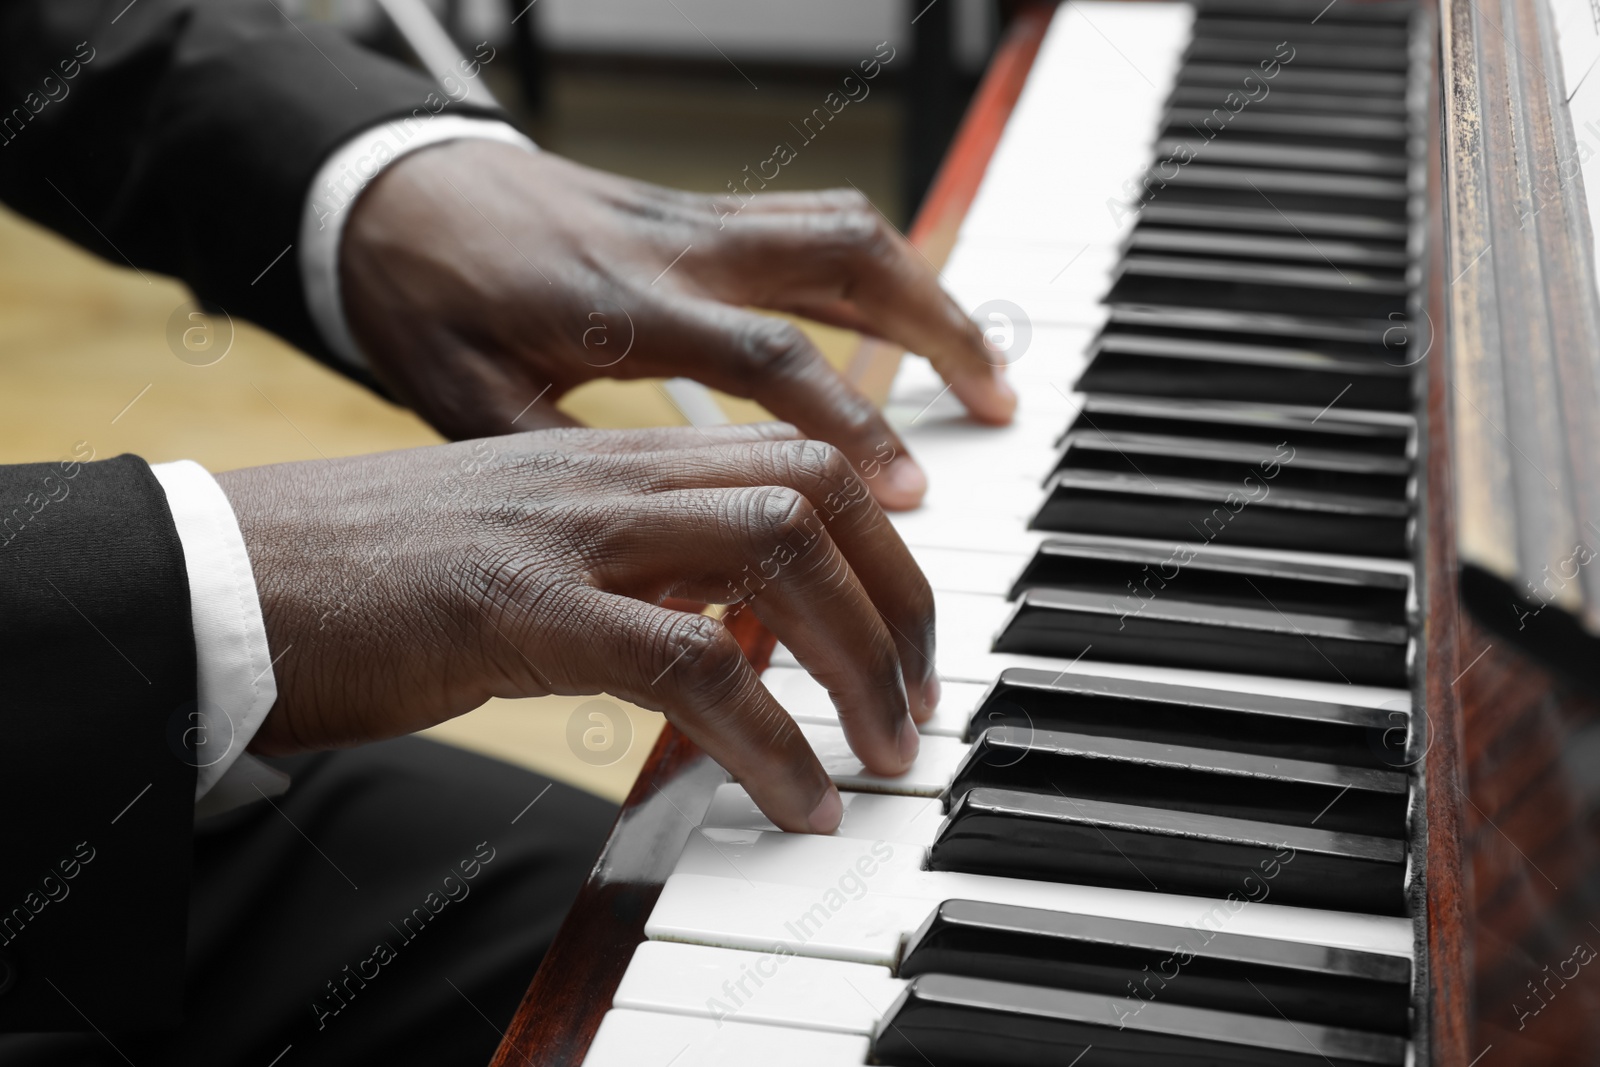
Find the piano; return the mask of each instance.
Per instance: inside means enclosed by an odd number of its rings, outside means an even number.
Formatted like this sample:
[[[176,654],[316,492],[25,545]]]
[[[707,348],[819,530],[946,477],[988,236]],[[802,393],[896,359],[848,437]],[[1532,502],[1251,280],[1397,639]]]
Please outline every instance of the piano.
[[[725,618],[843,791],[846,815],[831,837],[779,833],[719,767],[669,726],[661,737],[581,895],[504,1036],[495,1067],[1222,1064],[1390,1067],[1596,1062],[1600,1049],[1600,859],[1594,822],[1600,777],[1589,559],[1591,520],[1597,305],[1588,221],[1561,161],[1573,155],[1549,10],[1536,0],[1481,0],[1444,9],[1408,0],[1077,0],[1019,9],[911,235],[1001,350],[1022,403],[1010,428],[972,426],[926,365],[865,346],[853,372],[875,390],[933,480],[925,506],[892,519],[936,591],[942,700],[904,777],[875,778],[852,757],[826,694],[748,614]]]

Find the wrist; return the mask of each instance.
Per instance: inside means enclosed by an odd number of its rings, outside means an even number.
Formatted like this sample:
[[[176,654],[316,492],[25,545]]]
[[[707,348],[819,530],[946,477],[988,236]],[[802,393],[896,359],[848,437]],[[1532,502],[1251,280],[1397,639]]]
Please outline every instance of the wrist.
[[[304,295],[310,315],[325,343],[343,363],[364,369],[369,363],[346,318],[341,291],[340,269],[342,238],[348,221],[363,200],[367,187],[398,163],[417,151],[447,142],[465,139],[499,141],[529,152],[538,150],[530,140],[502,121],[441,114],[419,123],[409,118],[371,127],[356,134],[329,155],[312,179],[301,215],[299,253]]]

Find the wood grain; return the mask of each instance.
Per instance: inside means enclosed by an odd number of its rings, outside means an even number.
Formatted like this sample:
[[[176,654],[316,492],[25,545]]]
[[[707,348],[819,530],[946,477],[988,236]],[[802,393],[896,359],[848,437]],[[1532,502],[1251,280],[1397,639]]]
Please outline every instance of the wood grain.
[[[1452,443],[1458,469],[1477,472],[1456,487],[1456,534],[1462,595],[1484,625],[1530,653],[1600,692],[1600,573],[1587,563],[1600,553],[1600,435],[1594,410],[1600,378],[1600,309],[1573,133],[1565,109],[1564,83],[1548,11],[1535,0],[1485,0],[1448,9],[1443,37],[1449,294],[1447,303],[1452,365]]]
[[[1575,154],[1562,110],[1560,67],[1544,8],[1532,0],[1483,0],[1442,9],[1443,183],[1435,224],[1449,233],[1442,265],[1436,253],[1430,305],[1443,328],[1442,358],[1429,363],[1426,684],[1426,708],[1435,733],[1427,764],[1430,1061],[1453,1065],[1593,1063],[1600,1044],[1600,978],[1583,965],[1565,979],[1561,969],[1578,945],[1600,947],[1600,830],[1594,819],[1600,807],[1600,707],[1531,657],[1529,649],[1592,681],[1595,666],[1582,625],[1593,626],[1595,575],[1588,573],[1557,592],[1531,625],[1517,626],[1518,612],[1539,606],[1516,595],[1576,538],[1585,539],[1595,491],[1595,370],[1600,338],[1581,189],[1558,174],[1559,161]]]
[[[1443,355],[1441,327],[1447,323],[1446,298],[1449,279],[1445,257],[1444,173],[1439,78],[1430,78],[1428,186],[1425,320],[1430,326],[1422,369],[1426,401],[1419,415],[1419,434],[1425,449],[1418,493],[1425,502],[1417,538],[1419,599],[1424,611],[1423,652],[1418,668],[1426,756],[1423,771],[1425,826],[1421,828],[1425,861],[1426,937],[1419,953],[1418,999],[1427,1006],[1418,1037],[1418,1063],[1465,1065],[1478,1050],[1473,1049],[1472,940],[1461,936],[1471,907],[1467,859],[1462,841],[1463,737],[1461,708],[1450,680],[1457,676],[1456,505],[1452,467],[1450,369]],[[1431,13],[1446,35],[1459,11],[1434,7]]]

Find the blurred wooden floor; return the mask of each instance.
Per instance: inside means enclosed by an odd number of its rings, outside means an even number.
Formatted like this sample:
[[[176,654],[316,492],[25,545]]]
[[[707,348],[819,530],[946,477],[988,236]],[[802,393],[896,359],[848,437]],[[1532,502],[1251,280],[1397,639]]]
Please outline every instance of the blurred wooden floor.
[[[441,439],[415,416],[376,398],[249,323],[237,322],[232,346],[216,364],[196,367],[177,358],[168,340],[169,320],[190,302],[186,289],[169,279],[107,264],[0,208],[0,463],[40,461],[68,455],[81,440],[101,458],[131,451],[154,463],[187,457],[215,470],[426,445]],[[768,84],[755,93],[743,82],[567,74],[554,78],[551,109],[532,131],[545,146],[583,162],[669,185],[714,192],[785,139],[789,121],[818,105],[828,85]],[[661,726],[660,716],[608,698],[499,700],[429,732],[435,739],[495,755],[617,800],[625,794]],[[897,219],[896,148],[899,142],[899,103],[885,91],[847,110],[782,173],[780,189],[855,185]],[[566,398],[561,407],[592,425],[610,427],[678,424],[684,420],[652,383],[592,383]],[[808,325],[829,357],[841,362],[853,348],[853,335]],[[722,397],[729,416],[742,422],[762,415],[754,404]]]

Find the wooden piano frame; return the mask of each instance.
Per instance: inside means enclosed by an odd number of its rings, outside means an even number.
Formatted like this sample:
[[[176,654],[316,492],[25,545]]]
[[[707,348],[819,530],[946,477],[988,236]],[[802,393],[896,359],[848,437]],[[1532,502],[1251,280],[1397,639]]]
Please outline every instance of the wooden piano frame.
[[[1508,87],[1479,77],[1478,67],[1503,59],[1508,42],[1501,28],[1535,29],[1535,0],[1463,0],[1444,10],[1427,0],[1420,7],[1437,29],[1427,172],[1427,257],[1423,307],[1429,327],[1418,412],[1422,448],[1419,595],[1425,618],[1413,684],[1425,734],[1426,866],[1420,873],[1427,914],[1417,953],[1417,1062],[1452,1067],[1600,1062],[1600,966],[1566,979],[1558,976],[1580,942],[1600,947],[1600,839],[1593,821],[1600,765],[1586,781],[1563,762],[1569,741],[1600,709],[1466,615],[1461,602],[1457,485],[1477,472],[1457,468],[1453,423],[1464,349],[1450,314],[1477,292],[1472,277],[1460,288],[1464,226],[1487,225],[1445,198],[1445,190],[1485,169],[1481,143],[1463,143],[1458,127],[1468,116],[1492,127]],[[665,881],[724,772],[669,725],[649,757],[590,876],[503,1037],[492,1066],[579,1067]],[[1054,7],[1030,2],[1017,10],[909,236],[936,263],[946,257],[1040,46]],[[881,400],[898,356],[880,345],[864,344],[851,375]],[[727,621],[758,668],[764,670],[774,641],[752,616],[734,613]],[[1491,235],[1512,248],[1515,234]]]

